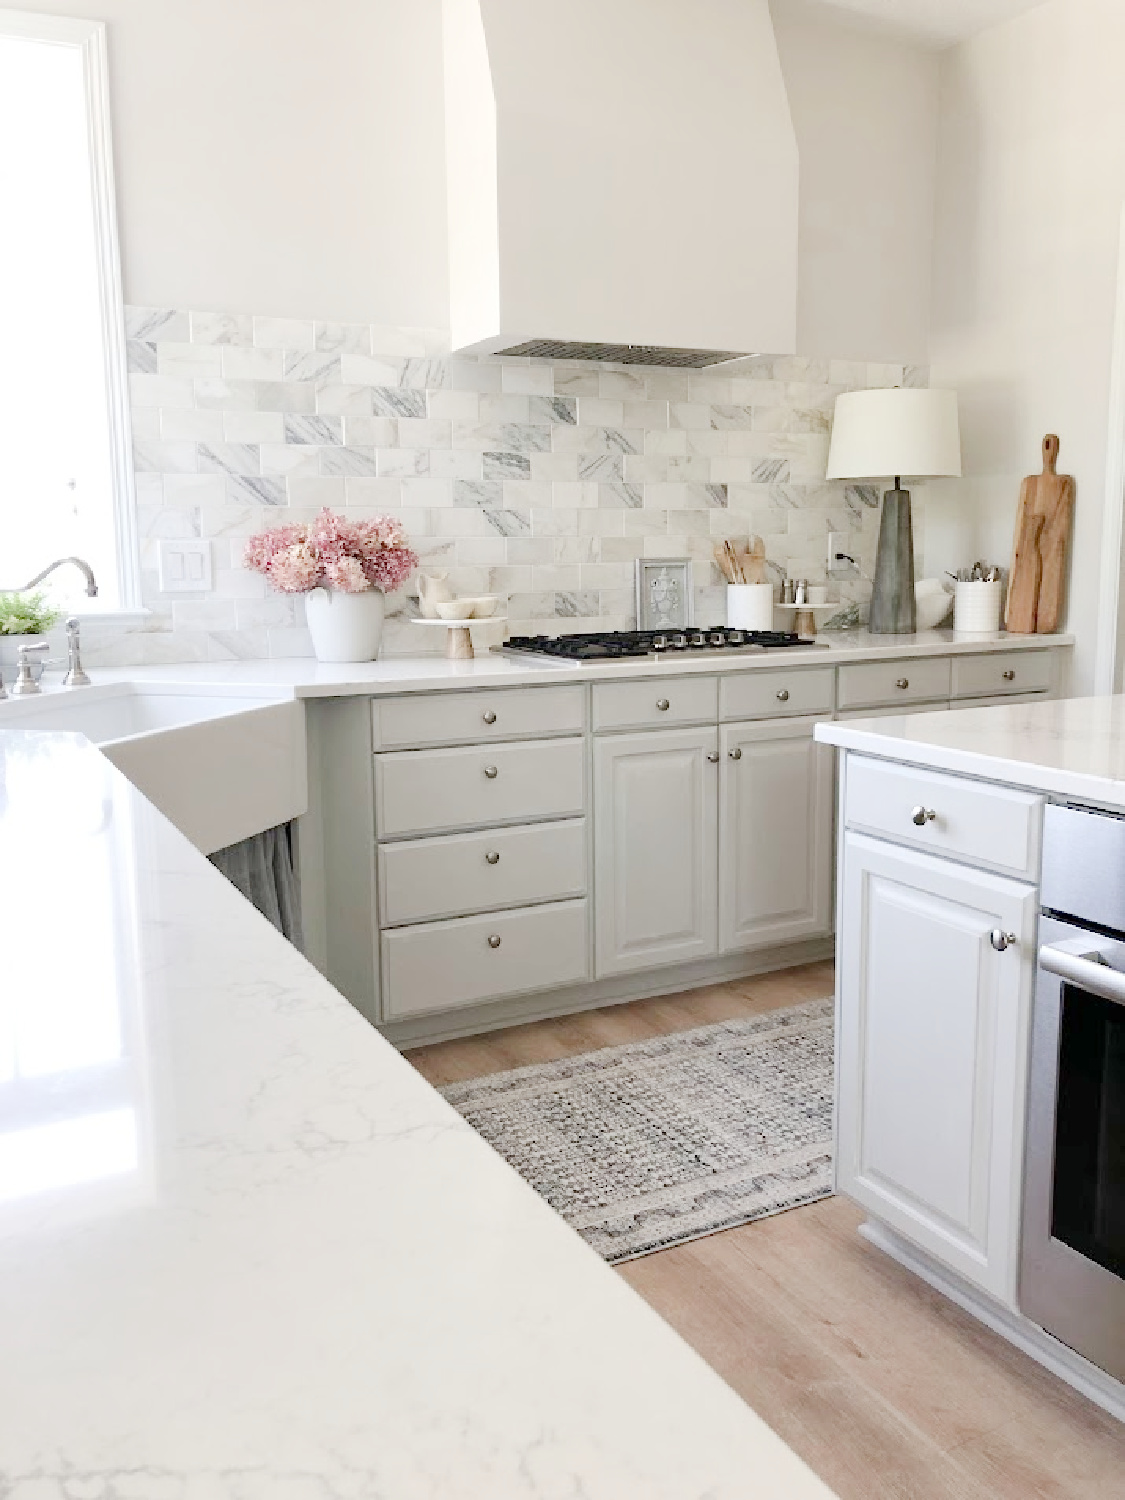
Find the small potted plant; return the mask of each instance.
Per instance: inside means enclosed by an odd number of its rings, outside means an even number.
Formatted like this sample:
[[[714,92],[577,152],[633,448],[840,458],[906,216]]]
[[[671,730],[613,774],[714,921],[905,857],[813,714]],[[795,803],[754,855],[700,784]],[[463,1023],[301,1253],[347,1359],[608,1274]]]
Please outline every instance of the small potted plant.
[[[370,520],[352,520],[326,508],[310,523],[296,523],[273,528],[252,536],[245,547],[244,565],[263,574],[274,588],[285,593],[305,595],[307,621],[317,658],[322,661],[355,662],[374,660],[380,647],[385,610],[385,594],[402,586],[419,561],[407,544],[400,522],[387,515]]]
[[[49,604],[43,592],[30,593],[0,593],[0,670],[10,681],[19,663],[18,647],[45,643],[46,633],[61,619],[62,611]],[[29,660],[32,676],[36,681],[42,675],[43,657],[33,655]]]

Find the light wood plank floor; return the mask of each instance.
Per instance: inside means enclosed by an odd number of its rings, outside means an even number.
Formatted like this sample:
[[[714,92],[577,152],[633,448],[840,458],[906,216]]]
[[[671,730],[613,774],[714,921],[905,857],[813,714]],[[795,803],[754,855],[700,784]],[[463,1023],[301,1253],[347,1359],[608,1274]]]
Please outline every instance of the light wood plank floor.
[[[628,1263],[619,1272],[804,1459],[845,1500],[1122,1500],[1125,1495],[1125,1428],[856,1236],[862,1214],[843,1199],[833,1199]],[[832,966],[820,965],[606,1009],[414,1050],[406,1055],[436,1085],[827,996],[833,989]]]

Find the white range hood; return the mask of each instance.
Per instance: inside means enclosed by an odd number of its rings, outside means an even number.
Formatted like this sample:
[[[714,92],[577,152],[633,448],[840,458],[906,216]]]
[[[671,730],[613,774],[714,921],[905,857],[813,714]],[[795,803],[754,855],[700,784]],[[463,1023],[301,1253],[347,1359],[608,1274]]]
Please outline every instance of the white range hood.
[[[703,365],[749,352],[790,352],[796,341],[798,155],[767,0],[443,0],[451,320],[454,350]]]

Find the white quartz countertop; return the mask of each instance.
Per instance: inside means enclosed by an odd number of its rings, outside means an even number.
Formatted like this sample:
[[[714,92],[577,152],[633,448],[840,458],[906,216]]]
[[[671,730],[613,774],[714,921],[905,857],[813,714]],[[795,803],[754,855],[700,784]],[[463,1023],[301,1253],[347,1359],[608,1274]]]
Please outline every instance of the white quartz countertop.
[[[887,759],[952,771],[1125,810],[1125,696],[1103,696],[913,714],[817,725],[815,737],[824,742]]]
[[[0,1492],[22,1500],[499,1500],[512,1496],[599,1500],[825,1500],[827,1489],[97,751],[75,735],[4,733],[0,743]],[[289,686],[327,687],[330,671],[294,666]]]
[[[1075,639],[1070,635],[955,634],[952,630],[937,630],[911,635],[875,635],[865,631],[822,634],[813,646],[743,654],[702,653],[698,655],[580,663],[488,652],[464,662],[435,656],[391,657],[364,664],[324,664],[308,658],[187,664],[127,669],[90,669],[98,682],[120,681],[272,689],[302,697],[391,694],[472,687],[518,686],[574,681],[767,670],[798,666],[835,666],[852,661],[969,654],[985,652],[1071,647]]]

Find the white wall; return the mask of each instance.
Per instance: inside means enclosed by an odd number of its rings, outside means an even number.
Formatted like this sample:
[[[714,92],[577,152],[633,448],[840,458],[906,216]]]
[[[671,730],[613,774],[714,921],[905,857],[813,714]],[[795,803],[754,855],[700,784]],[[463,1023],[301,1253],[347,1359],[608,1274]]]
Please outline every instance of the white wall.
[[[800,156],[800,208],[797,348],[802,355],[925,364],[928,356],[931,257],[938,121],[939,54],[850,24],[837,12],[807,0],[770,0]]]
[[[1021,476],[1040,469],[1040,439],[1051,430],[1061,438],[1060,468],[1078,478],[1068,625],[1077,632],[1076,688],[1092,688],[1105,489],[1110,374],[1122,202],[1125,196],[1125,8],[1118,0],[1055,0],[944,55],[931,352],[933,384],[956,386],[961,395],[965,481],[932,490],[926,513],[927,571],[984,553],[1007,564]]]
[[[99,0],[20,0],[20,9],[96,17],[107,21],[125,300],[136,305],[165,305],[440,328],[448,323],[439,0]]]

